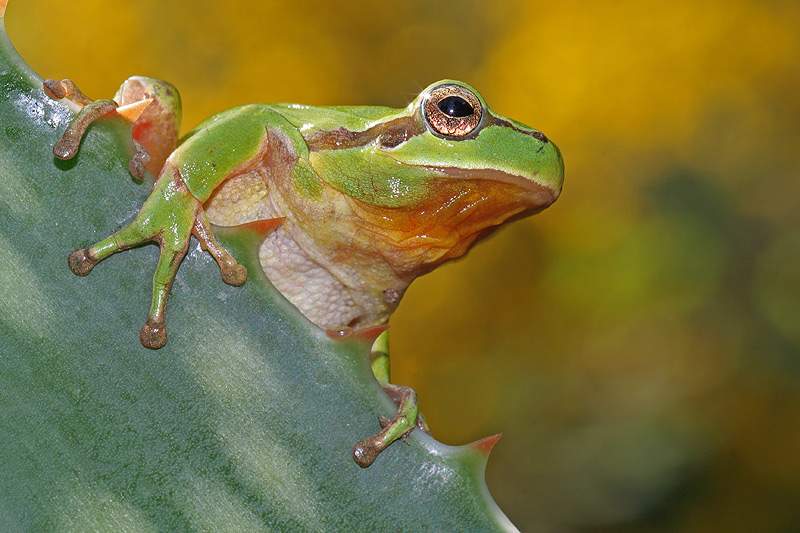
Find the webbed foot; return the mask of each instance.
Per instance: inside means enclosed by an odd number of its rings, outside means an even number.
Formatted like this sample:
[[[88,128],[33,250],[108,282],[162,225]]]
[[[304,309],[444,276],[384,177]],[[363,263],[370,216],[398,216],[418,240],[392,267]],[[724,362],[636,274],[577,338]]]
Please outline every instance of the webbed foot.
[[[151,162],[151,155],[143,148],[141,144],[134,140],[133,142],[136,152],[129,162],[129,171],[132,176],[137,179],[144,179],[146,167]]]
[[[200,204],[189,192],[182,189],[169,179],[157,182],[156,187],[133,222],[107,238],[89,247],[72,252],[68,259],[69,268],[77,275],[86,276],[96,264],[113,254],[147,242],[156,242],[162,249],[153,279],[153,294],[151,308],[146,323],[140,333],[140,340],[147,348],[158,349],[166,343],[165,312],[168,296],[179,266],[187,251],[194,221],[198,212],[202,212]]]
[[[233,286],[241,286],[246,281],[247,275],[247,271],[245,267],[237,263],[231,266],[221,267],[221,273],[223,281],[227,284]]]
[[[81,141],[90,124],[102,116],[116,109],[117,107],[116,103],[111,100],[99,100],[84,106],[76,117],[69,125],[60,139],[54,146],[53,153],[57,158],[64,160],[73,158],[77,155]]]
[[[191,235],[195,235],[200,242],[202,248],[207,250],[218,262],[223,280],[229,285],[238,286],[243,284],[247,277],[247,270],[234,259],[214,238],[200,202],[192,196],[180,180],[165,179],[161,177],[134,221],[116,233],[89,247],[72,252],[68,259],[69,268],[78,276],[88,275],[96,264],[113,254],[147,242],[157,242],[161,251],[153,278],[153,297],[149,315],[140,332],[141,343],[148,348],[157,349],[163,346],[167,340],[165,314],[167,301],[176,273],[188,249]]]
[[[390,371],[388,348],[388,326],[375,326],[355,331],[350,327],[345,327],[328,329],[326,333],[332,338],[342,340],[353,336],[371,344],[371,369],[384,391],[398,407],[395,417],[390,420],[380,414],[378,418],[382,430],[372,436],[357,442],[353,450],[353,456],[357,464],[364,468],[370,466],[381,452],[398,439],[405,439],[415,427],[430,435],[430,431],[423,415],[419,412],[416,392],[409,387],[389,383],[390,379]]]

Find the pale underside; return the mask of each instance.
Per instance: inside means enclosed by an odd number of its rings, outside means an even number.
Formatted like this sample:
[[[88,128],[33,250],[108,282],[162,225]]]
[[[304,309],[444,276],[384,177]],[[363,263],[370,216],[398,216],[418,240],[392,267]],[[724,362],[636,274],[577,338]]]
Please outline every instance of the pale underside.
[[[360,273],[345,261],[336,262],[329,252],[316,246],[312,237],[308,235],[280,194],[280,187],[276,186],[268,167],[260,165],[254,169],[225,181],[205,205],[206,213],[212,225],[233,226],[259,220],[285,217],[282,223],[266,237],[259,249],[259,256],[262,267],[273,285],[309,319],[320,327],[333,328],[344,326],[366,327],[385,323],[397,302],[386,303],[380,296],[383,291],[371,289]],[[393,279],[390,284],[402,292],[406,284]],[[334,215],[332,211],[330,224],[334,224]]]

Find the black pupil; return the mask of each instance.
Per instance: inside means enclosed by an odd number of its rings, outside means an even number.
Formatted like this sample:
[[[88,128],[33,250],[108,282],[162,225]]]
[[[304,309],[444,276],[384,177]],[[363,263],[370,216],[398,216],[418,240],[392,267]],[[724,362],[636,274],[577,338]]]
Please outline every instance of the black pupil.
[[[465,117],[473,114],[474,111],[471,105],[464,99],[458,96],[450,96],[441,100],[436,106],[445,114],[451,117]]]

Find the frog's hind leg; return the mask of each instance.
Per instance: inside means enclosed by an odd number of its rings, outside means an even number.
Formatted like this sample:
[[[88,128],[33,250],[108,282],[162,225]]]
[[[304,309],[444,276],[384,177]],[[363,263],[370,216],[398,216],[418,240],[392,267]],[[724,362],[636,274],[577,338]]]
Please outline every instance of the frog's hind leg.
[[[57,158],[64,160],[73,158],[78,152],[81,140],[90,124],[102,116],[118,108],[117,104],[112,100],[99,100],[84,106],[75,119],[71,122],[62,136],[54,146],[53,153]]]
[[[162,347],[166,342],[165,312],[168,296],[180,263],[187,251],[189,242],[188,231],[182,243],[173,239],[168,243],[158,235],[143,232],[137,220],[113,235],[89,247],[72,252],[68,259],[69,267],[76,275],[83,276],[88,275],[96,264],[114,253],[148,242],[157,242],[161,250],[159,259],[153,279],[153,291],[151,309],[145,324],[140,331],[140,340],[144,346],[154,349]]]
[[[150,312],[146,322],[140,331],[140,341],[146,348],[157,349],[163,346],[167,340],[167,335],[165,323],[165,312],[167,300],[179,266],[187,251],[189,242],[188,236],[183,243],[177,247],[173,246],[167,246],[161,242],[161,252],[153,280],[153,294]]]
[[[65,98],[79,105],[84,106],[93,102],[90,98],[85,95],[70,79],[64,79],[60,81],[52,79],[48,79],[43,82],[43,90],[51,99],[58,100]]]
[[[43,82],[43,89],[50,98],[57,100],[65,98],[83,107],[77,116],[73,119],[60,139],[53,148],[53,153],[57,158],[65,160],[73,158],[78,152],[81,140],[89,126],[100,117],[117,109],[118,105],[114,100],[108,99],[93,101],[85,95],[80,90],[71,80],[65,79],[60,82],[52,79],[48,79]]]
[[[58,158],[64,160],[71,159],[76,156],[79,150],[81,141],[90,125],[102,116],[115,112],[124,117],[132,123],[136,123],[139,117],[152,101],[152,98],[143,98],[139,101],[126,104],[122,106],[114,99],[91,100],[69,79],[60,80],[48,79],[43,82],[43,90],[51,98],[55,100],[67,99],[82,107],[78,115],[74,118],[53,148],[53,154]],[[136,179],[144,179],[144,170],[151,163],[151,157],[147,150],[139,142],[135,135],[133,141],[135,152],[129,163],[129,171]],[[175,141],[166,143],[170,151],[174,149]],[[173,137],[177,140],[177,125]],[[153,175],[157,174],[154,166]],[[160,161],[159,168],[164,162]]]
[[[423,416],[419,411],[416,392],[412,388],[390,383],[388,344],[388,332],[384,332],[376,339],[371,352],[371,365],[373,373],[381,386],[386,393],[398,407],[396,415],[390,420],[379,414],[379,420],[382,430],[378,433],[356,443],[353,452],[354,459],[361,467],[368,467],[386,447],[396,440],[404,438],[416,427],[430,435],[430,431]]]

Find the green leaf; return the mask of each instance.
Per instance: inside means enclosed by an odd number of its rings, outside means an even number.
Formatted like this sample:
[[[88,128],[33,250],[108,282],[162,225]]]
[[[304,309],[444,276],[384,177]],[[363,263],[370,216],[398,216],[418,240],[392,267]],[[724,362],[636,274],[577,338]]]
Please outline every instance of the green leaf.
[[[72,274],[67,265],[68,252],[99,240],[132,219],[150,189],[133,181],[126,170],[131,151],[129,130],[118,121],[104,120],[92,126],[76,159],[65,162],[53,158],[52,147],[73,116],[74,109],[44,96],[40,79],[17,55],[3,31],[0,37],[0,432],[0,530],[315,530],[493,531],[514,529],[489,496],[483,476],[487,452],[474,447],[448,447],[417,431],[390,446],[368,469],[358,467],[351,456],[355,442],[378,431],[378,413],[391,417],[396,408],[371,375],[366,342],[332,340],[298,313],[270,284],[259,267],[252,235],[224,235],[222,241],[247,266],[251,276],[242,288],[225,286],[211,257],[194,246],[178,273],[168,307],[170,338],[165,348],[153,352],[140,346],[137,334],[147,314],[158,248],[148,245],[110,257],[83,279]]]

